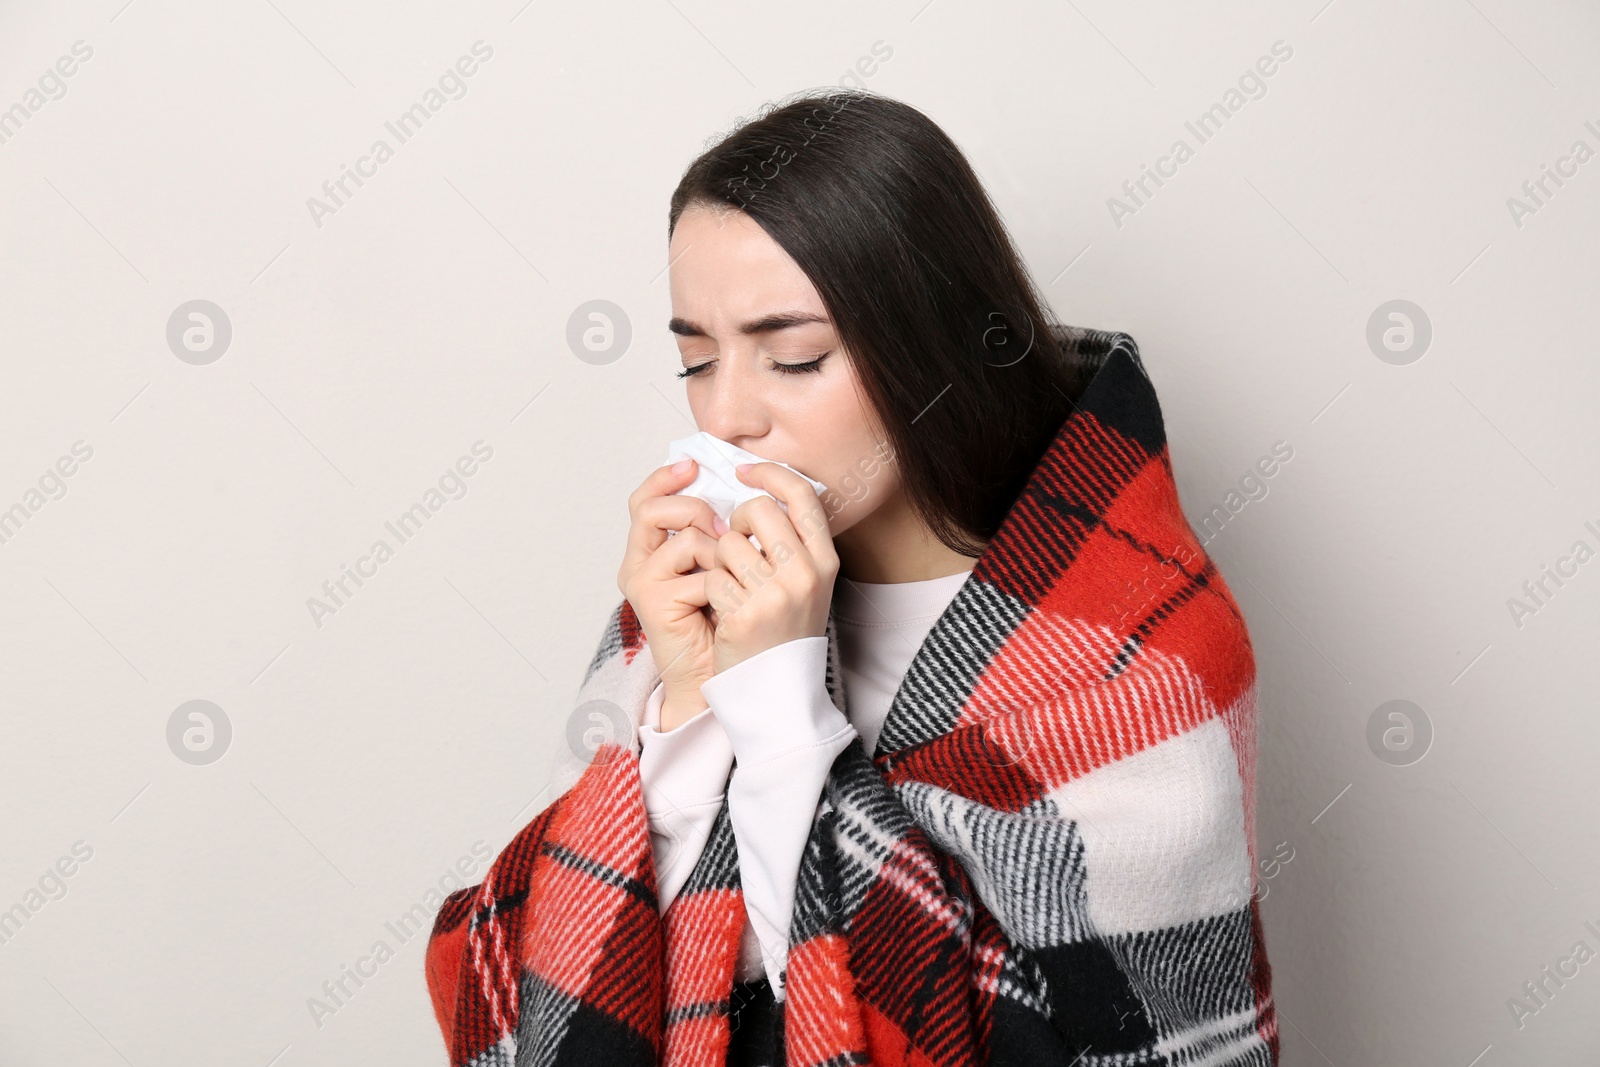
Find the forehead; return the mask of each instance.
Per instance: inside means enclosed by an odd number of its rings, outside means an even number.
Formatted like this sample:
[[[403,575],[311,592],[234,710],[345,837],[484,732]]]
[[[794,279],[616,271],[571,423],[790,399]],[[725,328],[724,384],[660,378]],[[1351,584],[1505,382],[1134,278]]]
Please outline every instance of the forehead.
[[[822,300],[808,277],[780,245],[747,213],[730,207],[718,209],[695,204],[681,214],[669,245],[669,283],[674,314],[699,321],[721,317],[743,322],[780,310],[823,310]]]

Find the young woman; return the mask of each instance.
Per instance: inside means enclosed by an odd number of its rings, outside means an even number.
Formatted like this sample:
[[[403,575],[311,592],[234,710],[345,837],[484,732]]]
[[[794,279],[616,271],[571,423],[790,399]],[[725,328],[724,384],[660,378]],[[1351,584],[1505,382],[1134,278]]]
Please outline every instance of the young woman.
[[[738,476],[766,493],[737,507],[728,524],[683,490],[695,477],[694,463],[656,469],[633,494],[618,604],[587,672],[576,711],[627,724],[627,737],[558,768],[559,796],[497,858],[484,882],[446,900],[428,945],[428,980],[452,1062],[741,1064],[1130,1063],[1276,1064],[1276,1018],[1254,887],[1255,672],[1243,617],[1179,509],[1157,402],[1131,337],[1054,325],[974,172],[948,136],[914,108],[873,94],[845,91],[794,100],[740,126],[688,166],[668,212],[672,315],[689,405],[699,428],[765,458]]]

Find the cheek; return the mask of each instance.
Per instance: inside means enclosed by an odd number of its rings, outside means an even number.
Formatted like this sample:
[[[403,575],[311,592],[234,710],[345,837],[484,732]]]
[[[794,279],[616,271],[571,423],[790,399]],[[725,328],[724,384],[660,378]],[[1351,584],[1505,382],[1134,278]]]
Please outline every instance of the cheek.
[[[821,445],[832,465],[841,470],[870,458],[877,437],[871,426],[869,410],[853,375],[837,375],[827,382],[809,399],[804,413],[809,435]]]
[[[898,483],[892,449],[873,428],[870,414],[852,376],[832,383],[823,402],[811,412],[807,433],[822,447],[817,456],[818,466],[829,473],[817,476],[832,490],[824,499],[832,515],[856,522],[893,492]]]
[[[899,484],[898,470],[892,461],[892,453],[886,444],[879,449],[871,435],[864,435],[857,447],[837,453],[835,462],[829,466],[833,476],[821,478],[830,488],[822,498],[836,533],[867,516],[893,495]]]

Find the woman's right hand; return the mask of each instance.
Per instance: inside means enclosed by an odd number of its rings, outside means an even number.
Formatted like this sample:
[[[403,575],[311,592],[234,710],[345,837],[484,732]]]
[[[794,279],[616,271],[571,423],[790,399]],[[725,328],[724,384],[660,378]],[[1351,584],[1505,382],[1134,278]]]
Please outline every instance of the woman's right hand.
[[[655,469],[629,497],[630,527],[625,554],[618,576],[618,586],[637,616],[665,688],[666,709],[705,708],[698,686],[713,676],[714,625],[707,613],[710,602],[705,590],[706,571],[714,567],[718,538],[727,528],[703,499],[675,494],[695,479],[697,463],[690,458],[684,471],[675,473],[670,465]],[[678,725],[662,721],[663,730]]]

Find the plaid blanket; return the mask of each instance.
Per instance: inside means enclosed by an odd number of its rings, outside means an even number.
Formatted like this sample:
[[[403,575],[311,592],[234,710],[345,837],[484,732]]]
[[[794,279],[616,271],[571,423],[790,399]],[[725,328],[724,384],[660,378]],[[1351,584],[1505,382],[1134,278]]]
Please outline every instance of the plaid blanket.
[[[1279,1043],[1254,875],[1256,684],[1252,646],[1238,606],[1179,508],[1157,397],[1127,334],[1072,329],[1072,343],[1103,361],[970,576],[914,656],[871,755],[858,737],[834,762],[800,868],[775,1061],[798,1067],[849,1065],[1276,1065]],[[500,852],[481,883],[450,895],[439,910],[426,951],[426,978],[451,1065],[724,1065],[729,1043],[730,993],[744,907],[727,803],[691,876],[664,916],[658,913],[653,854],[632,734],[557,768],[559,795]],[[614,610],[578,695],[579,718],[596,712],[635,729],[658,675],[627,601]],[[830,615],[828,689],[845,708],[834,623]]]

